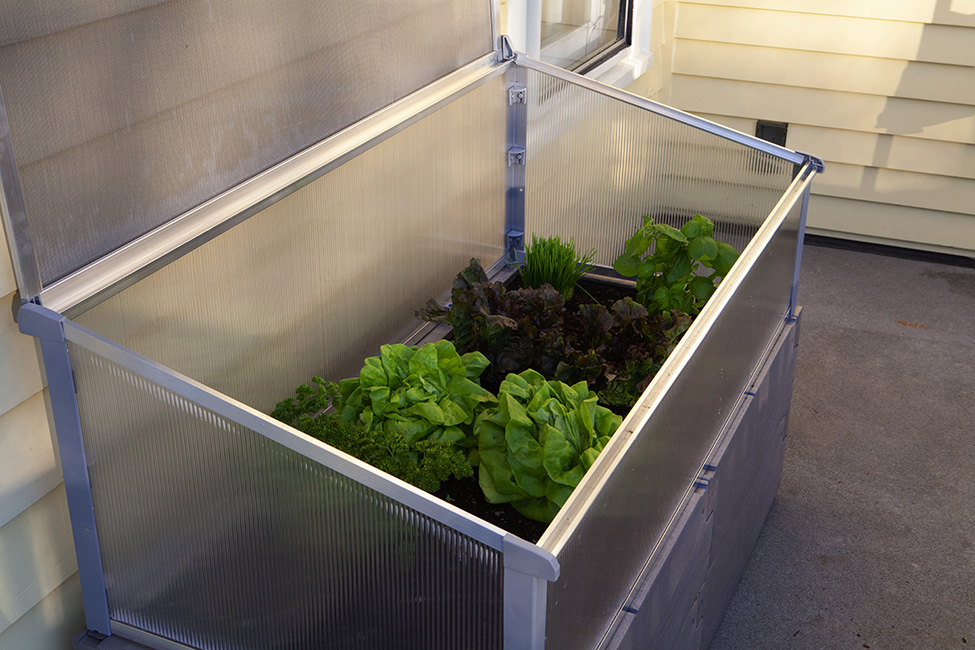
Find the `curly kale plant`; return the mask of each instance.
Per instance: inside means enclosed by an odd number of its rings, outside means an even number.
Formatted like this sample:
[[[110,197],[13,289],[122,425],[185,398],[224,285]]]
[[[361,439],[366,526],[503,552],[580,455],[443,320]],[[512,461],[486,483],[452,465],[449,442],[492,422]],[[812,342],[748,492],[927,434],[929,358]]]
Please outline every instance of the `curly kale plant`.
[[[572,386],[556,381],[547,381],[535,370],[527,370],[519,374],[511,374],[501,383],[497,407],[487,408],[479,415],[475,424],[480,456],[479,483],[488,501],[492,503],[509,503],[524,516],[541,522],[550,522],[596,459],[623,419],[597,403],[597,397],[582,381]]]
[[[626,241],[624,253],[614,262],[613,268],[623,276],[637,278],[637,300],[653,313],[675,310],[693,315],[697,314],[716,289],[716,284],[727,274],[739,255],[729,244],[713,239],[714,223],[699,213],[679,230],[665,224],[656,224],[650,216],[644,216],[642,226]],[[698,274],[701,265],[713,271],[707,275]]]

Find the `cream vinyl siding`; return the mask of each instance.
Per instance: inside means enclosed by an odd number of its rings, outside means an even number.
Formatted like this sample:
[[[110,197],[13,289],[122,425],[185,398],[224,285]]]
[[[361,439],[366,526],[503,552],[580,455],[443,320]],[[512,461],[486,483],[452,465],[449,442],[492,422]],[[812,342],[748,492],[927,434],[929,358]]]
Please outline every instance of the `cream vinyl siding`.
[[[0,255],[0,379],[0,650],[69,650],[71,637],[84,629],[83,611],[62,475],[51,421],[49,400],[42,376],[38,348],[33,338],[20,334],[13,319],[12,309],[16,288],[8,256]],[[0,245],[7,246],[0,229]]]
[[[699,0],[678,3],[670,90],[658,99],[751,134],[758,119],[789,123],[787,146],[824,158],[828,171],[814,183],[808,223],[810,232],[975,256],[975,0],[880,0],[800,2],[796,0]]]
[[[626,87],[627,91],[658,101],[667,102],[670,92],[670,76],[673,65],[675,22],[677,10],[677,0],[634,0],[638,2],[652,2],[652,10],[650,31],[651,35],[650,41],[651,57],[648,70]]]

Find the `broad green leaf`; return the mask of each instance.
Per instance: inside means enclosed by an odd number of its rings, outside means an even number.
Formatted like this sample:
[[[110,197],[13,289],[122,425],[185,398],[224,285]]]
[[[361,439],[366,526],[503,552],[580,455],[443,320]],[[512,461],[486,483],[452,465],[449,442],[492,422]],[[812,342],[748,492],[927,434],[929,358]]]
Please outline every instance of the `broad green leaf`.
[[[649,257],[640,264],[637,273],[638,283],[651,279],[658,273],[658,260],[653,257]]]
[[[652,238],[645,229],[638,229],[635,234],[626,241],[624,249],[625,253],[633,256],[640,257],[645,253],[652,243]]]
[[[359,376],[361,384],[368,387],[379,386],[388,386],[388,377],[386,372],[383,367],[382,362],[378,357],[371,357],[365,360],[365,364],[361,370]]]
[[[445,385],[442,378],[437,350],[435,345],[424,345],[411,356],[408,362],[409,374],[415,375],[423,381],[431,382],[435,380],[437,385]]]
[[[475,379],[479,377],[490,364],[489,360],[479,351],[475,351],[464,354],[460,358],[465,368],[465,376],[469,379]]]
[[[671,239],[681,243],[685,243],[688,241],[686,236],[681,231],[666,224],[657,224],[656,227],[660,233],[670,238]]]
[[[404,415],[414,415],[422,418],[433,424],[440,425],[444,425],[444,413],[440,406],[431,402],[424,402],[413,405],[405,410]]]
[[[623,276],[630,277],[637,275],[640,267],[641,261],[640,257],[632,253],[624,252],[613,264],[614,269]]]
[[[404,421],[387,419],[384,420],[381,428],[390,436],[397,436],[401,438],[409,445],[426,438],[434,431],[438,428],[427,421],[414,419]]]
[[[693,219],[683,225],[680,230],[689,241],[701,235],[701,223],[697,219]]]
[[[512,501],[512,506],[522,515],[530,519],[545,522],[549,522],[553,520],[561,506],[546,498],[539,498],[516,501]]]
[[[713,281],[706,277],[699,276],[695,276],[688,285],[691,292],[698,300],[707,300],[713,295],[715,288]]]
[[[711,238],[702,236],[690,240],[688,247],[688,252],[691,257],[698,260],[704,260],[709,261],[714,259],[718,254],[718,248],[716,242]]]
[[[443,424],[448,427],[466,423],[470,424],[473,420],[470,413],[459,404],[455,402],[448,397],[445,397],[437,404],[443,414]]]
[[[667,311],[671,309],[671,294],[666,288],[660,287],[655,292],[652,299],[653,304],[657,306],[658,311]]]
[[[692,260],[685,254],[679,254],[672,265],[667,270],[663,278],[669,283],[675,283],[690,274],[692,270]]]
[[[382,386],[374,388],[368,390],[371,409],[377,414],[383,414],[387,409],[389,394],[389,388]]]
[[[730,271],[733,264],[737,261],[739,254],[733,247],[726,243],[720,241],[716,242],[718,251],[716,258],[712,262],[711,267],[722,277],[726,276]]]
[[[437,428],[429,437],[430,440],[455,443],[461,443],[465,441],[467,437],[465,433],[459,427],[453,426],[446,426],[448,427]]]
[[[708,237],[713,236],[714,226],[714,222],[711,220],[697,213],[694,218],[695,221],[699,221],[702,225],[701,230],[701,235]]]

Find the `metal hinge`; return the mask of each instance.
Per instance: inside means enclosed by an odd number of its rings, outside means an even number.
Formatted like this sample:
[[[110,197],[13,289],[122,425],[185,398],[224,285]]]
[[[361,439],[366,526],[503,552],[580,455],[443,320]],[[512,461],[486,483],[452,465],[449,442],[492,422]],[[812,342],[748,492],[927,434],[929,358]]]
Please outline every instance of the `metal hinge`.
[[[509,105],[522,104],[527,104],[527,87],[520,85],[516,85],[508,88],[508,97]]]
[[[508,166],[510,167],[516,165],[525,165],[526,150],[522,147],[510,147],[507,152]]]

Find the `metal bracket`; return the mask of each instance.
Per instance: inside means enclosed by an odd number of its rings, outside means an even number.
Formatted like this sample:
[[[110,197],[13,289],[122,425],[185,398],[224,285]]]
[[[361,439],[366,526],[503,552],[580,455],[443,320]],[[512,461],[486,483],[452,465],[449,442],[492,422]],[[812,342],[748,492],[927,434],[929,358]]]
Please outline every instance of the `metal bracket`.
[[[522,147],[510,147],[507,152],[507,163],[509,167],[516,165],[525,165],[526,150]]]
[[[805,157],[805,161],[809,163],[817,173],[824,173],[825,169],[825,165],[824,161],[820,158],[809,154],[801,154]]]
[[[499,60],[502,62],[512,60],[516,58],[516,54],[508,36],[506,35],[502,35],[500,41],[500,47]]]
[[[512,252],[524,249],[524,232],[519,230],[511,230],[506,233],[507,241],[507,250]]]
[[[527,104],[527,90],[526,86],[517,85],[509,87],[508,91],[508,101],[509,105],[522,104]]]

